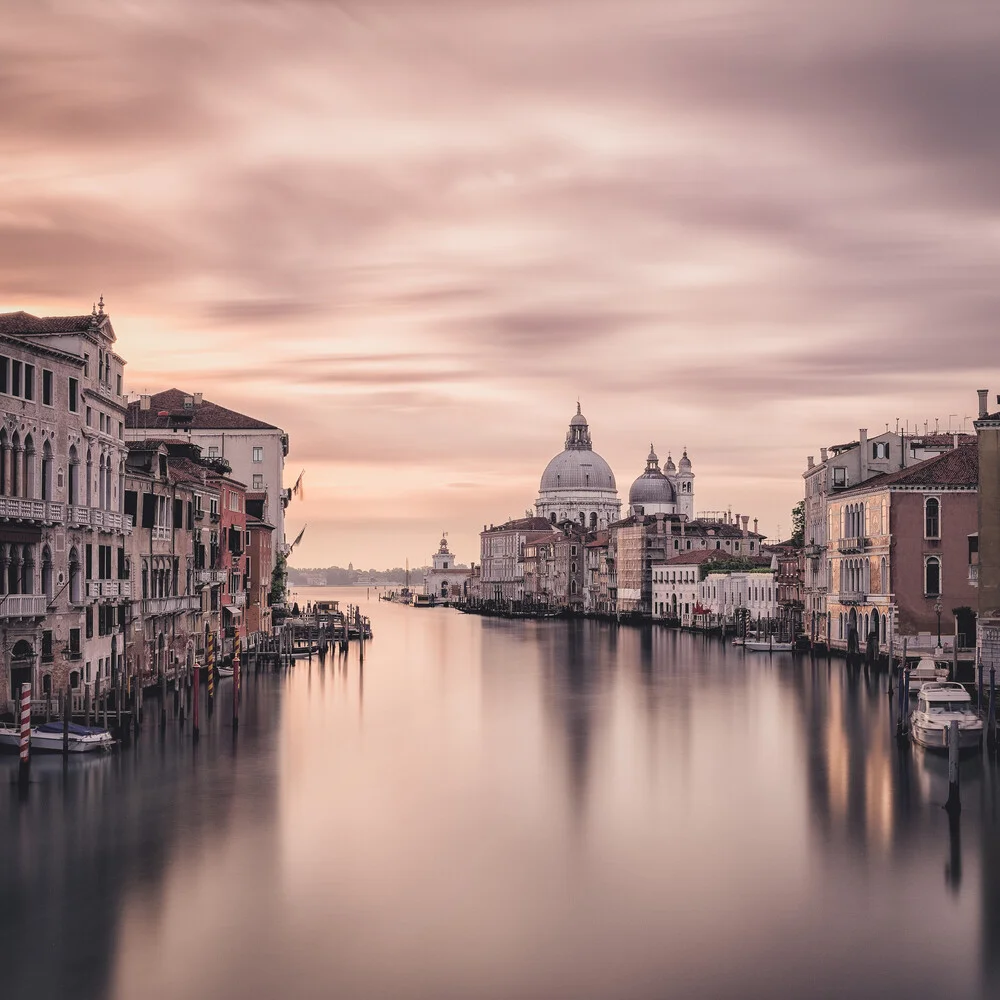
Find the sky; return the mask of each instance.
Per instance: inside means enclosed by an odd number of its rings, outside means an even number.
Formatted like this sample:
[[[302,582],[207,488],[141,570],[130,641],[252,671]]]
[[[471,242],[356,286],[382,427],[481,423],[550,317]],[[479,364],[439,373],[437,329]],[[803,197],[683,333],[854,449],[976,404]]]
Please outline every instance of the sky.
[[[283,426],[291,437],[287,484],[304,468],[305,497],[288,508],[288,533],[309,524],[292,564],[378,567],[427,561],[444,529],[459,560],[478,560],[478,531],[532,506],[543,466],[559,450],[578,398],[625,501],[652,442],[662,459],[687,447],[694,466],[696,509],[748,513],[768,535],[788,535],[807,454],[897,421],[971,429],[978,387],[1000,392],[998,353],[1000,218],[1000,27],[995,1],[883,0],[341,0],[5,0],[0,46],[0,308],[46,315],[87,312],[103,293],[135,393],[176,386]]]

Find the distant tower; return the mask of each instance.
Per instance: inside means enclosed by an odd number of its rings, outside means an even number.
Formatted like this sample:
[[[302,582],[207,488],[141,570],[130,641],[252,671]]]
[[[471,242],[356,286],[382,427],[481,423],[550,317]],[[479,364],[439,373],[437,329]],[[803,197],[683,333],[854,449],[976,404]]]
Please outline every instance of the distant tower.
[[[688,519],[694,519],[695,515],[694,504],[694,474],[692,470],[692,465],[685,447],[681,458],[678,464],[678,469],[674,478],[675,482],[677,495],[678,513],[687,515]]]
[[[447,570],[455,566],[453,555],[449,551],[446,532],[444,532],[440,541],[439,550],[432,556],[433,568],[435,571],[440,570]]]

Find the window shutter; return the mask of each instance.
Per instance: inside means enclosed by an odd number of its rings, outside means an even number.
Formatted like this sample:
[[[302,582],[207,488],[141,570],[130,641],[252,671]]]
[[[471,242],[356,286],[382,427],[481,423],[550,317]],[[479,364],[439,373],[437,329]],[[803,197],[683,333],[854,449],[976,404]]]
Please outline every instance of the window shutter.
[[[173,504],[173,525],[175,529],[183,529],[184,525],[183,520],[183,501],[179,499],[174,499]]]
[[[142,506],[142,528],[152,528],[155,523],[156,497],[151,493],[143,493],[142,497],[143,501]]]

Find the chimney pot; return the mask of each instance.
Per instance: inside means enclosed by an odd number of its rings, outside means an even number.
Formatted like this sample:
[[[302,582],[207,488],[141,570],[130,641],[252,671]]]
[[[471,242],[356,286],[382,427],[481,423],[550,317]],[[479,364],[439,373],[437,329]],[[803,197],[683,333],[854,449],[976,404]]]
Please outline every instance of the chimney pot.
[[[825,447],[821,447],[820,451],[821,463],[826,463],[828,459],[828,449]]]
[[[988,389],[979,389],[977,392],[979,403],[979,407],[978,414],[980,418],[984,418],[987,414],[988,406],[987,400],[988,396]]]
[[[807,469],[812,469],[814,466],[814,456],[811,455],[807,457]]]

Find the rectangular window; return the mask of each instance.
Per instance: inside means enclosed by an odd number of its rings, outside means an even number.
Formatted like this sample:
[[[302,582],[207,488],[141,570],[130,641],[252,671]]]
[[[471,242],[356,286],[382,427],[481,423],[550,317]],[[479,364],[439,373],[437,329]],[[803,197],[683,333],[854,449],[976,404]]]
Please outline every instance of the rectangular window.
[[[89,377],[89,362],[90,358],[89,354],[85,353],[84,356],[84,373],[85,377]]]
[[[85,410],[85,422],[87,426],[92,426],[92,411],[91,407],[87,406]]]
[[[53,406],[53,371],[43,369],[42,374],[42,405]]]
[[[116,377],[116,394],[120,396],[122,393],[122,374],[117,372]]]
[[[78,394],[79,386],[78,379],[70,377],[68,381],[68,394],[69,398],[68,407],[70,412],[78,412],[79,404]]]
[[[42,645],[41,654],[42,662],[53,662],[54,658],[53,649],[53,634],[52,630],[44,630],[42,634]]]
[[[217,446],[209,446],[208,451],[208,458],[215,458],[219,457],[219,450]]]
[[[264,488],[263,479],[263,475],[259,474],[254,474],[252,478],[252,488],[255,490],[261,490]]]
[[[22,395],[22,362],[15,360],[12,363],[11,378],[11,394],[18,397]]]
[[[847,476],[846,477],[847,471],[845,467],[833,467],[833,486],[841,488],[846,486]]]
[[[24,364],[24,398],[27,400],[34,400],[35,396],[34,382],[35,372],[35,366],[28,364]]]
[[[253,447],[252,452],[252,459],[254,463],[259,463],[263,462],[263,447]]]
[[[9,390],[9,377],[10,359],[6,357],[0,357],[0,392],[7,393]]]
[[[69,637],[70,659],[79,659],[81,655],[81,632],[80,628],[70,628]]]
[[[93,637],[93,605],[88,605],[85,610],[86,639],[87,637],[89,639]]]

